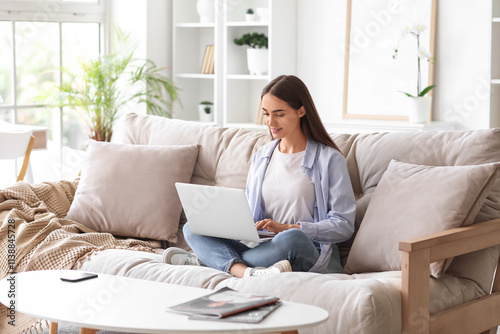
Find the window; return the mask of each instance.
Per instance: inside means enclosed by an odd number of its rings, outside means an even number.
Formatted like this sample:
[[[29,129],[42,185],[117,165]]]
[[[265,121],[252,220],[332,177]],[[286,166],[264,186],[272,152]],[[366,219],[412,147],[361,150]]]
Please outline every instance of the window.
[[[105,6],[103,0],[26,1],[20,2],[0,0],[0,75],[0,119],[12,123],[44,126],[48,128],[48,150],[33,151],[32,164],[35,181],[55,180],[63,178],[75,178],[81,156],[78,151],[83,149],[87,138],[86,126],[75,112],[66,108],[46,108],[37,97],[41,89],[61,82],[64,78],[60,70],[61,65],[75,72],[78,67],[79,58],[99,55],[103,49]]]

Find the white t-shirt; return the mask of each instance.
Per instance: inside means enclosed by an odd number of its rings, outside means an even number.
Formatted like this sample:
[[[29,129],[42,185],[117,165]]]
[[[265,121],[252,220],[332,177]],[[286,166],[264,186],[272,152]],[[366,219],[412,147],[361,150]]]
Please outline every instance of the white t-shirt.
[[[272,219],[278,222],[286,224],[295,224],[300,221],[307,222],[313,222],[315,196],[314,185],[302,169],[302,165],[305,151],[288,154],[280,152],[277,145],[273,153],[264,178],[262,188],[262,198],[266,218]]]

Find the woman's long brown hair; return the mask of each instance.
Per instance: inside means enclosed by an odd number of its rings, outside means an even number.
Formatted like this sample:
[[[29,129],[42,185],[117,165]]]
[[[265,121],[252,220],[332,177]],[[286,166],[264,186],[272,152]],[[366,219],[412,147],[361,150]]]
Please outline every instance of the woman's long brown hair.
[[[281,75],[272,80],[263,90],[261,95],[261,99],[265,94],[269,93],[285,102],[291,107],[296,110],[300,109],[303,106],[305,110],[305,114],[301,119],[300,123],[301,129],[307,138],[334,148],[340,152],[340,150],[326,130],[320,118],[311,96],[307,87],[298,77],[291,75]]]

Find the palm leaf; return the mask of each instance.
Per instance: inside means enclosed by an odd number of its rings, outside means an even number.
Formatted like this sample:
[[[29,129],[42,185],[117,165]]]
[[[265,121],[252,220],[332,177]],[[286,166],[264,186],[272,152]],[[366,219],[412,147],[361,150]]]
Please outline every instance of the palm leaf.
[[[134,59],[134,53],[137,47],[137,41],[132,38],[131,34],[116,28],[114,46],[117,51],[111,54],[97,57],[79,60],[80,67],[79,74],[71,73],[67,69],[61,68],[67,79],[61,85],[42,90],[38,98],[48,105],[56,107],[70,107],[78,111],[89,127],[91,136],[99,140],[111,140],[112,127],[120,109],[129,102],[145,103],[149,113],[168,117],[172,117],[174,102],[178,101],[178,88],[173,81],[164,74],[164,68],[158,68],[154,62],[148,59]]]

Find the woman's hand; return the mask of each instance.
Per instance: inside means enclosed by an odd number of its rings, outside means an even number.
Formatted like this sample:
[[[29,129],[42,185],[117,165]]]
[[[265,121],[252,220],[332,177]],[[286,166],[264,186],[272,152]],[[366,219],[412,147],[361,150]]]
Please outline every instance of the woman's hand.
[[[257,229],[264,229],[274,233],[278,233],[289,229],[294,228],[300,229],[300,225],[284,224],[275,221],[271,219],[263,219],[265,220],[257,221],[255,225]]]

